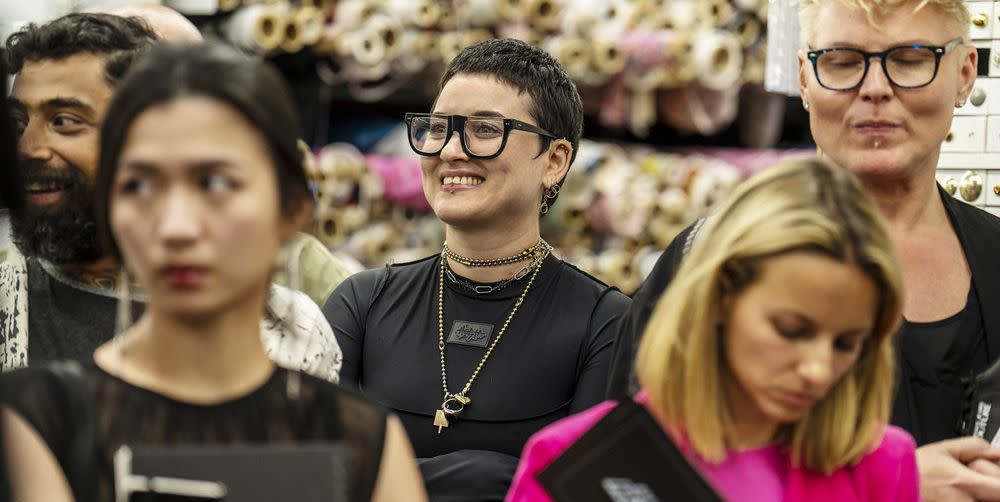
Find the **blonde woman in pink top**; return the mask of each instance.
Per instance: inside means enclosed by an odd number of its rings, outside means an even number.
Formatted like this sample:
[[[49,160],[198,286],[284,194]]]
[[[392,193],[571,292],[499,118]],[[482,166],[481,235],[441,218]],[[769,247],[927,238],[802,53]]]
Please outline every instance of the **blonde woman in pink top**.
[[[901,321],[902,290],[898,263],[876,207],[849,172],[814,159],[802,159],[775,166],[742,185],[723,208],[701,228],[670,287],[658,303],[642,340],[635,367],[643,390],[636,398],[714,489],[727,501],[919,501],[914,440],[903,430],[888,425],[895,372],[892,336]],[[607,402],[542,429],[527,442],[508,502],[553,500],[535,477],[619,404]]]

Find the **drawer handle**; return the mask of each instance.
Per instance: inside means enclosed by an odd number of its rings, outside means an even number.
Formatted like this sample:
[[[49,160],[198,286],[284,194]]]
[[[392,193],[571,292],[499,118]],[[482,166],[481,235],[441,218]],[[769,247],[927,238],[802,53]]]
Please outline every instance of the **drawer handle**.
[[[981,28],[987,25],[989,19],[987,13],[979,13],[973,16],[971,21],[973,25]]]
[[[994,194],[998,196],[1000,196],[1000,183],[998,183],[994,185],[993,190]]]
[[[953,177],[948,177],[943,180],[943,186],[945,190],[949,195],[954,196],[957,192],[958,187],[958,183]]]
[[[954,138],[953,132],[949,132],[946,137],[945,140],[945,142],[952,142]]]
[[[968,171],[963,174],[961,181],[959,184],[959,192],[962,198],[967,202],[972,202],[978,199],[982,192],[983,184],[983,178],[977,171]]]

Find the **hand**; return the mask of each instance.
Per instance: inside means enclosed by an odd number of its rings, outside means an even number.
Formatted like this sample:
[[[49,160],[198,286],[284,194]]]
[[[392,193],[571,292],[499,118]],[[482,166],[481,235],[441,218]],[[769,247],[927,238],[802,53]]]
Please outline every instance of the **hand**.
[[[926,502],[1000,502],[1000,467],[994,463],[1000,459],[1000,449],[994,449],[982,438],[966,437],[932,443],[919,448],[916,453],[919,472],[921,497]]]

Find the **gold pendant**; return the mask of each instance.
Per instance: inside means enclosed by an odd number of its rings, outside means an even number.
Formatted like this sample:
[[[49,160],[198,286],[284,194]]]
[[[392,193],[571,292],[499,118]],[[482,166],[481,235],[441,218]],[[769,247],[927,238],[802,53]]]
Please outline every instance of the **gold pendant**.
[[[442,433],[441,432],[442,428],[448,428],[449,424],[448,420],[443,410],[439,409],[435,411],[434,425],[437,429],[438,434]]]

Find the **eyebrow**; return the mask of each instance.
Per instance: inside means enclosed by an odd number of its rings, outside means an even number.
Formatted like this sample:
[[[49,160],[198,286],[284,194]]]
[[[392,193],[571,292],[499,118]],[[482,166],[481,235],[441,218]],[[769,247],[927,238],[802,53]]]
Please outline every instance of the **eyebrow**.
[[[506,118],[506,115],[495,111],[487,110],[477,110],[466,116],[473,117],[493,117]],[[431,114],[444,115],[453,115],[453,114],[441,112],[442,111],[435,111]]]
[[[200,160],[184,164],[184,169],[199,174],[223,170],[233,171],[238,170],[238,166],[234,163],[230,161],[222,159],[213,159],[209,160]],[[124,163],[121,168],[139,172],[143,174],[155,174],[161,171],[157,164],[139,159],[141,160],[129,160]]]
[[[70,109],[77,110],[84,113],[93,115],[96,112],[92,106],[76,98],[69,98],[58,97],[45,100],[41,103],[40,108],[47,109]],[[7,100],[9,105],[18,111],[23,112],[27,110],[28,106],[19,99],[11,97]]]
[[[794,311],[781,309],[774,313],[778,316],[789,316],[806,325],[807,328],[812,330],[816,329],[817,325],[812,319],[798,312]],[[837,333],[837,336],[865,336],[872,333],[872,329],[863,327],[856,328],[853,328]]]
[[[934,43],[928,40],[922,39],[916,40],[908,40],[894,43],[887,47],[886,50],[895,47],[903,47],[916,45],[927,46],[934,46]],[[862,49],[860,45],[854,42],[842,41],[834,41],[827,48],[849,48]]]

